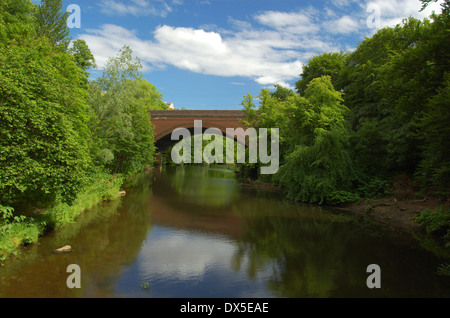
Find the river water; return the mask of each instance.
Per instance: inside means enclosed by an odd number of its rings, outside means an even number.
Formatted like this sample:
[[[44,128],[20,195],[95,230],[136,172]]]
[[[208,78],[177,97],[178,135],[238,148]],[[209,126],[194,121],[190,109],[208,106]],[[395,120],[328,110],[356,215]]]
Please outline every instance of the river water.
[[[449,297],[449,280],[435,274],[436,269],[442,261],[421,247],[411,235],[383,227],[365,218],[326,208],[295,204],[284,201],[278,192],[253,189],[242,186],[234,179],[234,174],[225,168],[189,167],[166,168],[162,171],[139,176],[127,188],[127,195],[119,200],[104,204],[85,214],[75,223],[42,238],[39,244],[30,246],[0,269],[0,297],[91,298],[117,297],[132,298],[148,297],[183,298],[250,298],[357,297]],[[81,288],[67,288],[67,279],[71,273],[66,270],[70,264],[78,264],[81,271]],[[366,271],[369,264],[379,264],[381,288],[368,289],[366,281],[371,274]],[[66,254],[53,254],[52,250],[70,244],[74,251]]]

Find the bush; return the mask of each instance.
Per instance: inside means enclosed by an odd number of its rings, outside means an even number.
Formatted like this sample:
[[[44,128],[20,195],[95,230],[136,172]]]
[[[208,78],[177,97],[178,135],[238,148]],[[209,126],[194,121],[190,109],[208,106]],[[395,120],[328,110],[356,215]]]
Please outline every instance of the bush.
[[[337,205],[345,203],[350,203],[358,201],[360,199],[359,195],[356,194],[351,192],[345,191],[333,191],[329,196],[326,201],[328,205]]]
[[[32,218],[27,218],[24,216],[14,216],[14,209],[10,207],[5,207],[0,205],[0,262],[4,261],[9,254],[18,254],[18,248],[24,245],[37,242],[43,228],[44,223],[38,223]]]
[[[419,224],[425,226],[426,231],[431,234],[436,235],[443,239],[446,247],[450,247],[450,209],[446,208],[442,205],[434,209],[427,209],[420,213],[420,215],[416,217],[415,221]]]
[[[389,195],[390,191],[389,186],[389,182],[385,180],[383,180],[376,178],[374,178],[369,181],[365,183],[358,187],[357,192],[358,192],[360,196],[367,198],[376,198],[384,196]]]
[[[118,198],[120,189],[123,182],[123,178],[119,176],[114,176],[104,173],[98,172],[91,177],[91,184],[85,187],[84,191],[80,192],[79,194],[71,205],[61,201],[56,204],[45,212],[53,226],[57,227],[61,227],[68,223],[72,223],[84,212],[92,208],[96,205],[104,201],[110,201]]]

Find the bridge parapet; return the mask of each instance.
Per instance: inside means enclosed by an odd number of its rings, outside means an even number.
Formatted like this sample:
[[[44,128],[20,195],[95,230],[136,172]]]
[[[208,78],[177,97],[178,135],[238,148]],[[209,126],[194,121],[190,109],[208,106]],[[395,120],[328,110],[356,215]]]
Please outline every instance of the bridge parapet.
[[[205,118],[237,118],[242,119],[246,118],[245,113],[240,110],[151,110],[149,112],[153,120],[154,119],[161,119],[161,117],[174,118],[178,117],[183,118],[190,117],[198,119]]]
[[[216,128],[222,131],[223,135],[226,135],[226,129],[230,128],[234,129],[239,128],[246,128],[241,124],[241,120],[245,119],[246,117],[244,112],[239,110],[153,110],[148,112],[151,117],[151,121],[155,128],[155,139],[157,148],[161,151],[163,151],[175,143],[171,139],[171,133],[177,128],[186,128],[191,131],[194,127],[194,122],[197,120],[201,120],[203,129],[212,128]]]

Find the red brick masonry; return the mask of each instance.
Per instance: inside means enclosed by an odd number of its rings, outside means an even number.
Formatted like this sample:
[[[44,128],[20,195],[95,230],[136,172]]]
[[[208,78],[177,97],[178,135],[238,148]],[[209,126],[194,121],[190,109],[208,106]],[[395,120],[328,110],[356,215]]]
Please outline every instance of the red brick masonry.
[[[174,129],[179,128],[194,128],[194,120],[202,120],[202,124],[203,128],[219,128],[224,134],[227,128],[231,128],[235,129],[240,127],[245,128],[240,122],[241,120],[246,118],[244,112],[239,110],[155,110],[149,112],[151,117],[151,121],[155,128],[155,142],[166,136],[171,134]]]

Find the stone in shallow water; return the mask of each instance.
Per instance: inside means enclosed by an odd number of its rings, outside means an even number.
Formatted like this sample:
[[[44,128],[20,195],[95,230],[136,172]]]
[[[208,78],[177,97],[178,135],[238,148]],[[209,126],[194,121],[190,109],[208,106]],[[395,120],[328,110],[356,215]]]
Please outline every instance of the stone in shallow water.
[[[66,246],[60,248],[53,251],[53,253],[56,253],[57,254],[70,252],[72,251],[72,247],[70,245],[66,245]]]

